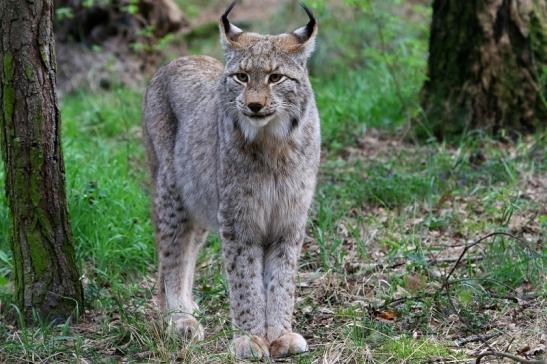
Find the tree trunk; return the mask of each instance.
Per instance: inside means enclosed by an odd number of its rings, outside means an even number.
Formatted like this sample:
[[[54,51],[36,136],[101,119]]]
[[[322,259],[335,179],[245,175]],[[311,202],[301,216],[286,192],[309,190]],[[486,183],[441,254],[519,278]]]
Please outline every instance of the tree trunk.
[[[64,168],[60,135],[60,119],[55,90],[55,68],[54,41],[52,29],[52,0],[21,1],[17,0],[1,0],[0,6],[0,102],[2,109],[0,116],[0,141],[6,176],[6,192],[10,215],[10,241],[14,260],[16,300],[26,319],[32,319],[33,309],[43,318],[59,321],[83,309],[83,293],[76,267],[73,241],[68,219],[64,181]]]
[[[428,80],[424,85],[422,103],[427,118],[425,125],[431,128],[435,136],[442,137],[472,129],[482,129],[494,134],[505,134],[514,135],[534,131],[547,120],[547,108],[545,98],[547,90],[545,75],[541,75],[547,63],[547,6],[544,0],[435,0],[433,4],[433,16],[431,28],[428,70]]]

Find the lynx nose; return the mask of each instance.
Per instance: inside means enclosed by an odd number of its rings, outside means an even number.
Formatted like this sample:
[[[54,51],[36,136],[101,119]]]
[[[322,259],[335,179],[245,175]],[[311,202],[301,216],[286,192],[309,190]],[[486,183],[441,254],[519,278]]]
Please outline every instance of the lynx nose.
[[[254,102],[247,104],[247,106],[252,112],[256,113],[260,111],[263,107],[264,106],[260,103]]]

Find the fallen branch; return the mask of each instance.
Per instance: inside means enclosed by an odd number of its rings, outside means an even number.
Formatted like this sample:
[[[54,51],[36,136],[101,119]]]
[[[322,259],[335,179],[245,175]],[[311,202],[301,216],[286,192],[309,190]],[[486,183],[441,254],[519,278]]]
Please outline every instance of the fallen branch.
[[[452,263],[457,262],[458,258],[453,257],[451,258],[440,258],[428,260],[427,264],[433,264],[431,265],[437,264]],[[466,263],[467,262],[476,262],[484,259],[484,256],[480,255],[476,256],[473,256],[465,258]]]
[[[497,332],[493,333],[484,335],[474,335],[454,341],[455,345],[458,346],[462,346],[468,343],[480,341],[483,342],[499,336],[502,335],[502,332]]]
[[[483,358],[487,356],[495,356],[510,359],[519,363],[530,364],[543,364],[546,362],[543,360],[529,360],[512,354],[500,352],[492,351],[488,351],[486,352],[481,354],[477,357],[475,362],[476,364],[480,364],[482,358]]]

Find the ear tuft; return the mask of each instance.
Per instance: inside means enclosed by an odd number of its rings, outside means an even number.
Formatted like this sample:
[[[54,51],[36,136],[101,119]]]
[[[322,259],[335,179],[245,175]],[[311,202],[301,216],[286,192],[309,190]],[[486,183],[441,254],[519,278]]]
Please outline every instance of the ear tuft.
[[[231,24],[230,23],[228,19],[228,16],[236,4],[236,1],[233,1],[228,7],[225,11],[224,13],[221,17],[221,22],[224,28],[224,31],[226,34],[229,33]]]
[[[307,40],[312,37],[313,34],[316,28],[317,23],[315,18],[311,10],[303,3],[300,3],[301,6],[309,17],[309,19],[308,23],[303,27],[298,29],[293,33],[297,36],[303,38],[300,40],[304,42]]]
[[[302,3],[300,4],[308,16],[309,20],[307,24],[297,29],[290,34],[293,40],[293,44],[289,47],[289,51],[294,53],[298,53],[302,55],[302,60],[305,62],[313,52],[315,45],[315,39],[318,29],[317,22],[312,12],[305,4]]]
[[[228,16],[236,4],[236,1],[233,1],[228,7],[220,19],[219,25],[221,34],[221,42],[225,50],[231,48],[237,48],[241,45],[237,42],[239,37],[243,32],[241,29],[230,23]]]

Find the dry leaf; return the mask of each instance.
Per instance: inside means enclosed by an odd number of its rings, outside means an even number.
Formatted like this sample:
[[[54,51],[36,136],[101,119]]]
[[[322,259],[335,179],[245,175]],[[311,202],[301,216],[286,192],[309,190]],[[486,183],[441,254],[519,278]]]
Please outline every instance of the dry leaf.
[[[385,320],[392,321],[396,319],[396,313],[392,311],[381,311],[378,315],[377,317]]]

